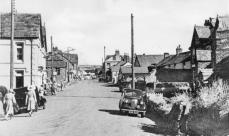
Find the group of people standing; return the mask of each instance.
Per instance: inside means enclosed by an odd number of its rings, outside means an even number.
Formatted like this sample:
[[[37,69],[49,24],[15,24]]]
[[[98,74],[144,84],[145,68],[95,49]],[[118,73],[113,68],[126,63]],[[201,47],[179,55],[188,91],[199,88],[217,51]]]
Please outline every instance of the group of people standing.
[[[41,106],[43,106],[43,109],[45,109],[46,100],[44,96],[44,89],[42,84],[38,89],[35,85],[31,85],[27,87],[27,91],[28,90],[25,95],[26,95],[25,102],[26,107],[30,117],[31,115],[32,117],[32,113],[37,109],[38,105]],[[4,116],[6,120],[8,120],[12,118],[14,114],[14,113],[18,112],[19,108],[19,107],[15,98],[15,93],[13,89],[9,89],[8,91],[7,88],[5,94],[1,95],[3,96],[3,101],[2,99],[3,105]],[[38,98],[35,91],[37,88],[39,93]]]

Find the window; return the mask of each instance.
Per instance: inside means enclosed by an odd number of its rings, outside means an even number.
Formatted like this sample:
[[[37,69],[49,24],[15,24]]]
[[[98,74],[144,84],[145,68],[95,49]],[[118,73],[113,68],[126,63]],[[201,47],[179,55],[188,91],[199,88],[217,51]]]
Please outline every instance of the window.
[[[24,87],[24,71],[22,70],[17,70],[16,73],[16,88],[19,88]]]
[[[56,68],[57,75],[60,75],[60,68]]]
[[[16,43],[17,53],[17,60],[23,61],[23,52],[24,46],[23,48],[24,44],[24,43],[19,42],[21,43]]]

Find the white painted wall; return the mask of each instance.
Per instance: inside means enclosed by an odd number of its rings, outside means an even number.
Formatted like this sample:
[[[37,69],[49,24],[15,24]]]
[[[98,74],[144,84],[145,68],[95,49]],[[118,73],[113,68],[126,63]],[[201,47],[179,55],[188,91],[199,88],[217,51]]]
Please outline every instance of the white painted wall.
[[[6,40],[0,39],[0,85],[3,85],[7,87],[8,89],[10,86],[10,40]],[[31,53],[31,42],[28,40],[15,40],[15,44],[17,42],[24,42],[24,60],[25,61],[21,62],[16,61],[17,54],[16,53],[16,47],[15,45],[14,52],[14,63],[15,61],[14,68],[16,70],[23,70],[24,72],[24,86],[26,86],[30,85],[30,81],[31,77],[30,75]],[[38,71],[38,66],[44,66],[42,67],[46,68],[46,61],[44,57],[45,51],[45,49],[40,46],[41,44],[39,39],[35,39],[37,40],[33,40],[33,59],[32,57],[33,65],[33,82],[38,85],[40,85],[42,82],[42,72]],[[17,83],[14,83],[14,87],[16,84]]]

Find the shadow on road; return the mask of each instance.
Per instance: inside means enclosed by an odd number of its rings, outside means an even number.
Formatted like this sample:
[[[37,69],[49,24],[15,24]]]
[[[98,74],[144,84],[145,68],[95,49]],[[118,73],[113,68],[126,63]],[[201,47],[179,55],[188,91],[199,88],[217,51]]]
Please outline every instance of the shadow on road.
[[[135,117],[137,116],[133,114],[122,113],[121,114],[119,110],[111,110],[103,109],[99,109],[99,111],[104,112],[106,112],[112,115],[124,116]]]
[[[120,93],[122,93],[118,90],[113,90],[110,92]]]
[[[108,83],[102,86],[106,87],[118,87],[118,85],[116,84]]]
[[[119,115],[123,115],[119,113],[121,112],[118,110],[109,110],[103,109],[99,109],[99,111],[106,112],[113,115]]]

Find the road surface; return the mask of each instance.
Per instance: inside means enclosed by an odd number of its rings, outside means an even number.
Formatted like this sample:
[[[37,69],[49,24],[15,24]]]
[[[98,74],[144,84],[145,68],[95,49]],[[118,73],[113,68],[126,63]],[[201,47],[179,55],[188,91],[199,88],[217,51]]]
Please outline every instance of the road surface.
[[[60,92],[55,96],[47,96],[48,101],[47,108],[34,113],[32,117],[29,117],[28,113],[16,115],[13,119],[8,121],[4,121],[2,117],[0,120],[0,136],[154,136],[154,134],[148,132],[143,130],[141,124],[149,124],[153,126],[154,122],[146,118],[142,118],[134,116],[120,115],[119,112],[118,105],[120,94],[117,87],[108,87],[106,83],[100,83],[95,80],[86,80],[84,81],[80,81],[72,85],[67,87],[64,91]]]

